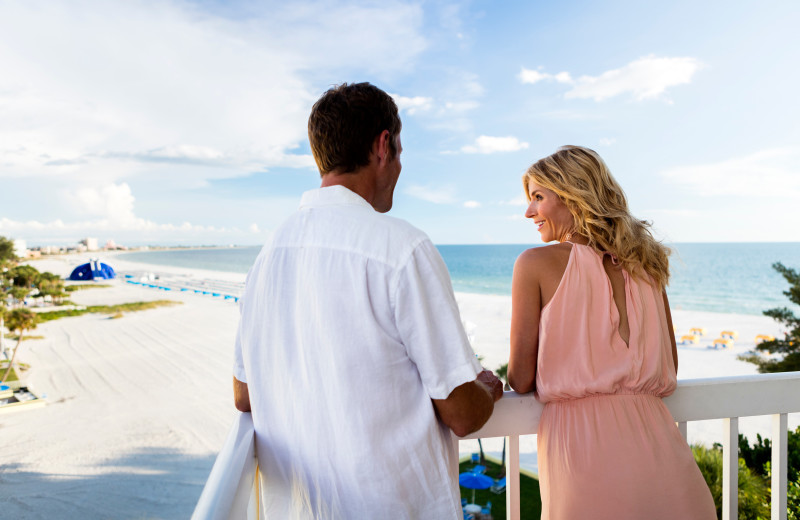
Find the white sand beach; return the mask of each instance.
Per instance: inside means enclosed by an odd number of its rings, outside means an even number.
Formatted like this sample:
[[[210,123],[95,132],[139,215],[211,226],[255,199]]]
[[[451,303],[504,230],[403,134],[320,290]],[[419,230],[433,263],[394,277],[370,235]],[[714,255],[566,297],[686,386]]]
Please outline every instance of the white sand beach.
[[[8,518],[165,518],[188,518],[236,413],[232,404],[231,375],[232,350],[239,309],[232,299],[186,292],[167,291],[133,285],[118,276],[110,288],[76,291],[70,298],[78,304],[106,304],[159,299],[179,300],[183,304],[128,314],[114,320],[105,315],[86,315],[43,323],[32,334],[45,337],[24,342],[18,358],[32,366],[25,381],[36,392],[47,396],[48,406],[0,415],[0,508]],[[679,337],[693,327],[705,327],[709,333],[699,345],[679,347],[680,379],[755,374],[755,366],[736,360],[736,355],[752,348],[755,334],[778,334],[778,326],[766,317],[674,310],[673,315]],[[510,297],[458,293],[457,297],[464,321],[474,324],[474,348],[491,370],[507,361],[510,314]],[[104,253],[101,258],[121,273],[160,272],[185,285],[227,287],[244,282],[243,274],[180,269],[136,264]],[[64,276],[90,256],[73,255],[44,259],[32,265]],[[719,420],[689,424],[690,441],[707,443],[722,440]],[[712,350],[705,347],[724,329],[737,329],[740,337],[732,350]],[[768,417],[741,420],[741,431],[753,439],[756,433],[770,435]],[[535,470],[535,436],[521,441],[523,466]],[[503,441],[494,438],[483,443],[488,452],[499,452]],[[463,453],[477,450],[476,440],[461,443]],[[792,429],[800,422],[796,414],[789,418]]]

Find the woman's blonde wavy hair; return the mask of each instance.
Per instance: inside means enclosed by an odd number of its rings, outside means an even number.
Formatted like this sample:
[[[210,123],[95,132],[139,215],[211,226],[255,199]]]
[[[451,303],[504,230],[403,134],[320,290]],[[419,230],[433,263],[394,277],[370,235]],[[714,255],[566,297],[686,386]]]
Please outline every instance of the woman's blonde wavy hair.
[[[669,279],[669,257],[671,250],[653,237],[649,222],[637,219],[630,214],[624,192],[598,154],[590,149],[577,146],[564,146],[555,153],[534,163],[522,177],[526,195],[530,201],[529,182],[531,181],[556,193],[573,215],[575,224],[573,232],[588,238],[589,246],[599,252],[608,252],[615,256],[623,268],[634,276],[647,280],[649,275],[662,289],[667,286]]]

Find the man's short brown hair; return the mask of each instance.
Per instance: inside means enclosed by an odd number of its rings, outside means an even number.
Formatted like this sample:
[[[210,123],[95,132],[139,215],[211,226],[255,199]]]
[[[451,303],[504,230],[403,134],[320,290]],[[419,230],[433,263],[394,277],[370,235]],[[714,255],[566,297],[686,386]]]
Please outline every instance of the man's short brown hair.
[[[354,84],[343,84],[329,89],[313,106],[308,122],[308,132],[311,149],[319,170],[322,175],[335,170],[345,173],[352,172],[369,163],[369,156],[374,139],[385,130],[389,132],[390,159],[396,155],[395,140],[402,127],[395,102],[388,94],[371,84],[365,82]]]

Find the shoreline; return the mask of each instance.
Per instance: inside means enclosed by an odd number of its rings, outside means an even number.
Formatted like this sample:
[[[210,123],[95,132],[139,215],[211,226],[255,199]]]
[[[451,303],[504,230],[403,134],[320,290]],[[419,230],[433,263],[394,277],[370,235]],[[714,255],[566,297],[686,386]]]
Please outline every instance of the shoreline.
[[[151,265],[120,259],[114,252],[54,256],[31,261],[37,269],[67,276],[76,265],[98,256],[119,273],[109,288],[73,292],[70,298],[78,305],[108,304],[161,299],[180,300],[180,305],[127,314],[119,320],[92,314],[43,323],[32,333],[45,338],[23,342],[18,358],[34,367],[26,376],[27,384],[48,398],[46,407],[3,415],[0,428],[7,443],[0,455],[0,498],[8,515],[24,516],[34,510],[43,517],[55,517],[67,510],[86,518],[111,518],[122,512],[133,517],[185,518],[190,515],[235,415],[231,383],[232,352],[239,307],[232,301],[191,292],[165,291],[127,283],[124,274],[157,273],[193,284],[217,282],[243,285],[246,274]],[[754,365],[736,360],[736,354],[752,349],[754,334],[774,334],[779,327],[771,319],[759,316],[676,310],[672,311],[678,338],[692,327],[705,327],[712,341],[722,329],[737,329],[740,335],[733,350],[709,350],[703,345],[679,346],[679,380],[758,373]],[[472,331],[474,351],[483,357],[483,365],[493,370],[508,360],[510,296],[458,293],[456,297],[467,329]],[[689,441],[709,445],[722,439],[721,420],[688,423]],[[758,434],[771,437],[770,417],[741,418],[740,429],[752,443]],[[536,472],[536,436],[527,436],[520,439],[521,467]],[[499,456],[503,439],[483,439],[484,451]],[[463,456],[478,450],[477,441],[461,441],[459,450]],[[792,430],[800,423],[800,414],[791,414],[788,424]]]

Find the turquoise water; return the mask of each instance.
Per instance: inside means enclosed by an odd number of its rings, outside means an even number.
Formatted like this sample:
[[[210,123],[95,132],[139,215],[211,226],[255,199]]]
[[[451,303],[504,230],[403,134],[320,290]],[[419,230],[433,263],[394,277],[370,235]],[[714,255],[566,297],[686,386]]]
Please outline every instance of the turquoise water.
[[[789,305],[789,300],[781,293],[789,287],[783,278],[770,265],[779,261],[788,267],[800,269],[800,243],[693,243],[672,245],[675,252],[671,260],[672,278],[668,293],[672,307],[678,309],[710,311],[760,315],[764,309]],[[509,295],[514,261],[519,254],[531,245],[447,245],[437,246],[448,267],[456,291],[473,293]],[[127,253],[121,256],[128,260],[152,264],[242,273],[246,273],[258,254],[260,247],[172,250]]]

